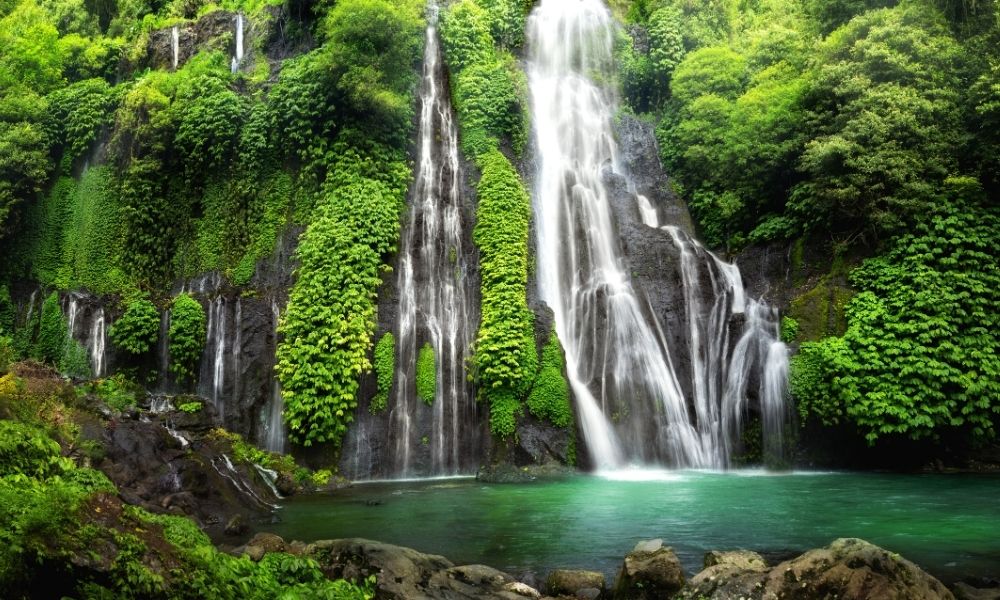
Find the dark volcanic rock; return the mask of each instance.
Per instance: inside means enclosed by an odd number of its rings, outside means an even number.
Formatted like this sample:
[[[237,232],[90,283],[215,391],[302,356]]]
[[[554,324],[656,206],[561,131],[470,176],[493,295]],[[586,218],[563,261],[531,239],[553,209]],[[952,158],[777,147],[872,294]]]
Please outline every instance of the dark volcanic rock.
[[[241,535],[248,521],[269,517],[276,499],[257,471],[228,459],[210,437],[173,429],[171,417],[187,414],[177,411],[159,415],[140,414],[139,418],[115,417],[103,422],[103,428],[90,424],[82,430],[82,437],[98,442],[103,447],[102,458],[94,466],[104,472],[118,488],[121,499],[154,512],[186,515],[192,518],[212,536],[218,539],[222,534]]]
[[[550,424],[539,420],[527,414],[517,423],[515,449],[513,457],[515,466],[541,465],[553,464],[558,465],[568,465],[568,452],[570,448],[570,434],[567,429],[554,426]]]

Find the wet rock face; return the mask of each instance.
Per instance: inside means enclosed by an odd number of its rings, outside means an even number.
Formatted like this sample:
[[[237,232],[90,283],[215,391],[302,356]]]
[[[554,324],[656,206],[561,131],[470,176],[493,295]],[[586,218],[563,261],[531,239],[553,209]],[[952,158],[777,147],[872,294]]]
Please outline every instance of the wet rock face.
[[[205,50],[218,50],[230,55],[234,54],[234,45],[236,21],[236,13],[219,10],[205,15],[193,23],[186,23],[177,26],[178,34],[178,68],[199,52]],[[153,68],[171,70],[173,65],[172,34],[172,27],[151,32],[146,57],[147,65]],[[250,48],[251,34],[248,19],[245,23],[244,39],[245,47]],[[192,19],[193,15],[184,15]]]
[[[632,552],[626,555],[623,565],[616,579],[614,593],[615,599],[632,599],[636,600],[668,598],[682,589],[685,583],[685,577],[678,558],[672,548],[662,546],[662,539],[638,542]]]
[[[119,489],[120,497],[127,502],[157,513],[177,514],[191,517],[214,538],[221,539],[223,535],[240,535],[253,520],[269,519],[276,498],[256,471],[227,460],[209,438],[198,431],[207,431],[213,417],[210,406],[205,406],[200,423],[189,430],[176,430],[172,417],[194,419],[193,415],[173,411],[158,415],[137,412],[100,419],[95,417],[81,424],[81,438],[100,444],[102,451],[94,466],[104,472]]]
[[[762,567],[752,553],[717,553],[728,557],[705,559],[714,564],[692,578],[689,586],[680,597],[686,599],[702,599],[719,600],[739,597],[758,598],[781,598],[789,600],[807,600],[817,598],[837,598],[842,600],[951,600],[955,597],[940,582],[900,556],[860,539],[846,538],[836,540],[828,547],[811,551],[769,569]]]

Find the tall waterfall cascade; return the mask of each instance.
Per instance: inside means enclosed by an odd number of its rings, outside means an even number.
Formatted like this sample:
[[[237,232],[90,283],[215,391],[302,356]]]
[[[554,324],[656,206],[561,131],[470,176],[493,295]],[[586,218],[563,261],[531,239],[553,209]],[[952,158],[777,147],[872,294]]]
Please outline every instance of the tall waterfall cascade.
[[[235,51],[231,63],[231,69],[232,73],[236,73],[239,69],[242,63],[244,56],[244,17],[242,13],[237,13],[236,17],[235,34]]]
[[[468,443],[476,410],[473,390],[464,373],[476,320],[472,305],[467,237],[471,227],[462,205],[458,136],[443,68],[437,30],[437,6],[429,7],[420,102],[417,169],[411,194],[408,220],[404,224],[398,267],[399,308],[396,335],[397,350],[393,392],[389,405],[393,433],[392,474],[399,476],[460,474],[474,469],[478,457],[470,455],[473,445]],[[434,351],[436,386],[429,408],[416,394],[417,355],[422,345],[429,344]],[[428,452],[430,456],[418,460],[417,454]]]
[[[171,29],[171,39],[172,61],[172,67],[176,72],[179,62],[179,27],[175,24]]]
[[[636,464],[723,469],[728,466],[746,414],[748,393],[757,393],[768,445],[784,426],[787,350],[778,339],[778,314],[763,303],[746,297],[738,268],[717,258],[679,228],[663,225],[665,243],[676,246],[685,310],[672,322],[661,322],[651,308],[648,298],[633,280],[619,240],[604,178],[606,168],[625,176],[612,125],[617,108],[613,92],[597,82],[613,80],[614,21],[601,0],[541,0],[528,22],[528,74],[537,158],[537,173],[533,201],[537,231],[537,279],[540,297],[553,309],[558,334],[566,352],[567,370],[587,448],[596,467],[607,470]],[[647,197],[635,194],[636,210],[647,227],[661,228],[656,209]],[[669,344],[668,328],[686,340],[686,349]]]

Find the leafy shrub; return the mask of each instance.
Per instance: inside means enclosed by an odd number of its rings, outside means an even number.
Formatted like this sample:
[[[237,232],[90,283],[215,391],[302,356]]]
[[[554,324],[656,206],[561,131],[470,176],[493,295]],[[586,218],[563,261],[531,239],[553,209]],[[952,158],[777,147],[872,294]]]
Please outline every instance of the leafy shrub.
[[[111,377],[98,381],[93,388],[104,403],[118,411],[122,412],[136,405],[139,397],[144,391],[136,382],[130,380],[123,374],[119,373]]]
[[[513,433],[513,415],[520,410],[520,397],[527,393],[535,374],[537,361],[533,330],[534,315],[527,306],[526,293],[528,262],[528,235],[530,212],[530,200],[510,162],[498,151],[492,151],[479,158],[482,172],[477,188],[479,201],[476,225],[473,236],[479,250],[482,279],[482,318],[477,338],[474,359],[482,395],[492,403],[499,402],[498,406],[491,409],[491,428],[495,434],[505,436]]]
[[[62,145],[64,158],[72,160],[82,155],[96,139],[100,129],[113,121],[114,105],[117,99],[113,88],[103,79],[87,79],[59,89],[49,94],[49,133],[53,140],[58,140]]]
[[[374,366],[377,382],[377,391],[370,404],[370,411],[373,415],[386,409],[395,371],[395,338],[390,331],[383,335],[375,346],[374,355]]]
[[[181,379],[193,378],[204,348],[206,332],[206,317],[204,309],[198,301],[188,294],[181,294],[173,299],[168,336],[171,371]]]
[[[1000,404],[1000,366],[994,358],[1000,350],[1000,325],[995,307],[1000,299],[1000,273],[990,251],[1000,245],[1000,221],[994,209],[941,200],[936,210],[921,221],[913,233],[901,236],[884,255],[866,261],[850,275],[852,282],[862,290],[847,305],[848,328],[844,335],[804,344],[792,364],[792,391],[804,417],[814,417],[829,425],[848,419],[862,430],[871,444],[886,435],[903,435],[919,440],[950,429],[970,432],[974,437],[992,437]]]
[[[799,327],[799,323],[793,318],[786,315],[781,318],[780,329],[780,333],[781,341],[787,344],[793,343],[798,335]]]
[[[435,399],[437,386],[437,374],[434,350],[430,343],[426,343],[420,348],[417,359],[415,379],[417,396],[427,404],[432,405]]]
[[[115,346],[134,355],[144,354],[155,346],[159,335],[160,319],[159,311],[153,303],[145,299],[137,299],[128,303],[125,311],[121,318],[114,322],[109,332],[110,339]]]
[[[179,410],[188,414],[193,414],[201,411],[203,407],[203,403],[197,401],[181,403],[177,408]]]
[[[573,422],[573,416],[569,386],[564,373],[565,367],[562,347],[554,330],[543,350],[538,372],[527,400],[528,409],[536,417],[547,420],[557,427],[569,428]]]
[[[395,160],[377,161],[346,148],[335,171],[339,179],[330,180],[314,219],[301,238],[297,251],[300,267],[280,329],[285,338],[277,350],[278,362],[276,367],[285,401],[284,417],[292,438],[306,446],[319,441],[339,444],[357,408],[358,377],[370,369],[369,352],[375,327],[375,295],[381,282],[380,271],[383,256],[395,248],[408,173],[403,162]],[[377,177],[386,178],[390,183],[371,178],[373,168],[380,168]]]
[[[72,467],[72,461],[63,457],[58,443],[47,435],[44,430],[24,424],[6,420],[0,420],[0,477],[7,477],[11,475],[24,475],[30,477],[44,478],[63,473]]]
[[[58,292],[52,292],[45,299],[42,305],[38,337],[35,348],[35,356],[40,360],[56,365],[62,357],[67,333],[67,325],[62,313]]]
[[[17,355],[13,338],[0,334],[0,375],[6,374],[10,364],[15,360]]]
[[[75,379],[84,379],[88,378],[92,375],[92,371],[89,352],[85,346],[68,335],[65,336],[63,348],[58,364],[58,367],[61,373]]]

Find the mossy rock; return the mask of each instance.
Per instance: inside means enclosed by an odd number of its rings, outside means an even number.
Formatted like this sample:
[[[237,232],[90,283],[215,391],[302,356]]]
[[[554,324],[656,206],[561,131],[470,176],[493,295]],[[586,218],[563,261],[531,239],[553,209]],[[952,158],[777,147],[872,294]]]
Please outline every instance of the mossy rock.
[[[846,331],[847,325],[844,308],[855,292],[840,278],[828,275],[820,280],[815,286],[792,299],[788,315],[798,323],[798,333],[796,337],[797,342],[816,341],[824,337],[841,335]]]

